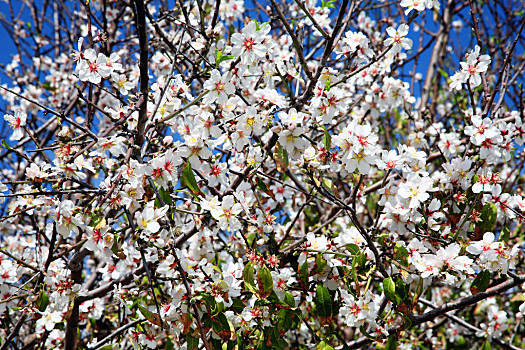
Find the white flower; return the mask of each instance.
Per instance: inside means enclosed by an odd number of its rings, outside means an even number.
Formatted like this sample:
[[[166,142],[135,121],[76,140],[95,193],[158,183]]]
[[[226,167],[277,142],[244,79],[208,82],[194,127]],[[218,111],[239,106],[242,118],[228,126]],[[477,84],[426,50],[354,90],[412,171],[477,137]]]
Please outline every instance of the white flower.
[[[395,54],[400,52],[402,48],[408,51],[412,46],[412,41],[410,38],[406,38],[409,29],[408,25],[403,23],[399,26],[397,30],[392,27],[387,28],[387,33],[391,37],[385,40],[385,45],[392,45],[392,53]]]
[[[483,237],[483,240],[475,242],[467,247],[467,251],[472,254],[477,255],[484,254],[488,255],[490,254],[494,254],[493,250],[497,248],[499,244],[498,242],[494,242],[495,237],[492,232],[486,232]]]
[[[42,317],[37,321],[36,328],[36,332],[37,334],[42,333],[45,331],[43,330],[52,331],[55,326],[55,324],[60,322],[63,320],[62,313],[63,312],[57,311],[53,311],[51,312],[46,312],[42,313]],[[45,310],[50,310],[52,305],[49,305],[47,309]]]
[[[13,132],[10,138],[10,140],[20,140],[23,136],[24,135],[23,128],[26,124],[27,115],[23,112],[20,110],[16,110],[14,116],[8,114],[4,115],[4,120],[8,122],[13,130]]]
[[[122,74],[114,73],[111,74],[112,79],[120,93],[125,96],[128,95],[128,91],[134,88],[135,86],[132,82],[128,81],[126,75]]]
[[[212,103],[216,101],[218,104],[222,105],[226,104],[229,96],[235,93],[235,86],[231,83],[232,78],[231,73],[227,73],[222,76],[218,70],[214,69],[211,73],[210,79],[205,82],[203,88],[209,91],[204,98],[204,103]]]
[[[232,195],[224,196],[221,206],[211,210],[212,216],[218,221],[219,227],[223,230],[231,231],[235,231],[241,228],[242,226],[240,222],[236,217],[242,210],[242,206],[238,203],[234,203],[234,198]]]
[[[279,138],[279,142],[282,147],[287,150],[288,153],[291,157],[297,150],[301,150],[305,149],[308,144],[301,136],[304,132],[304,128],[299,127],[292,130],[287,129],[281,132]]]
[[[431,191],[433,182],[430,178],[426,177],[422,177],[419,175],[414,173],[410,173],[406,182],[400,185],[397,193],[399,197],[409,200],[409,208],[415,208],[419,207],[420,203],[426,201],[429,197],[427,191]]]
[[[88,81],[92,83],[96,84],[100,83],[102,78],[108,77],[111,73],[111,67],[107,65],[108,61],[107,57],[101,53],[96,54],[96,51],[92,49],[88,49],[83,53],[84,59],[80,61],[76,68],[77,72],[81,81]]]
[[[242,62],[250,64],[255,60],[264,58],[268,50],[264,42],[264,40],[271,28],[269,24],[263,24],[259,30],[257,30],[257,26],[255,22],[251,21],[242,29],[242,33],[236,33],[232,35],[231,40],[233,45],[232,50],[232,55],[239,57],[241,57]]]
[[[325,236],[317,237],[314,233],[310,232],[307,236],[307,242],[308,242],[310,246],[309,248],[316,251],[323,252],[327,250],[328,242],[327,238]]]
[[[139,229],[143,229],[147,233],[157,233],[160,229],[160,225],[157,221],[160,217],[164,215],[169,208],[168,206],[163,206],[165,207],[159,209],[155,209],[151,206],[147,206],[142,212],[136,212],[135,215],[137,219]]]
[[[407,15],[413,10],[420,12],[424,10],[425,8],[425,1],[423,0],[402,0],[399,6],[406,7],[408,8],[405,11],[405,15]]]

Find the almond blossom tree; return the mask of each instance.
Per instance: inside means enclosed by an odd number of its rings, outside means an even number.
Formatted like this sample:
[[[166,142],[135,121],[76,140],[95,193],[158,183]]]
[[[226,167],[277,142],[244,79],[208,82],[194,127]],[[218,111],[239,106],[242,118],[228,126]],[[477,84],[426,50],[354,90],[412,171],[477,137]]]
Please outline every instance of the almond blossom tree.
[[[0,350],[15,349],[410,349],[525,348],[524,239],[525,198],[524,145],[525,6],[522,1],[434,0],[275,0],[246,2],[242,0],[52,1],[7,0],[0,3],[2,23],[15,48],[5,65],[0,65],[2,103],[0,202]]]

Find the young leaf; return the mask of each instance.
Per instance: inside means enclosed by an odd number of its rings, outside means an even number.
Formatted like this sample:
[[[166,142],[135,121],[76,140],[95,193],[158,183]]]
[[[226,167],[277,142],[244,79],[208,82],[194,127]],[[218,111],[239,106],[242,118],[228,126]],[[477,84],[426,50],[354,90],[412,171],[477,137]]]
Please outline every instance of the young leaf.
[[[402,264],[407,267],[408,267],[408,256],[409,258],[408,250],[403,246],[399,244],[396,244],[395,248],[394,259]]]
[[[484,270],[478,274],[472,283],[470,289],[472,293],[472,294],[476,294],[480,292],[484,292],[488,288],[490,281],[490,275],[491,275],[489,270]]]
[[[315,261],[314,270],[316,272],[321,273],[325,269],[327,265],[327,261],[323,258],[322,254],[317,254]]]
[[[194,195],[202,194],[201,190],[200,189],[197,184],[190,162],[187,162],[183,169],[182,174],[182,179],[185,185],[191,190]]]
[[[476,229],[482,234],[493,231],[496,223],[497,217],[497,206],[493,203],[487,202],[482,208],[480,213],[480,217],[481,221],[476,224]]]
[[[3,138],[0,142],[0,143],[3,147],[7,149],[11,149],[11,148]]]
[[[295,308],[295,300],[293,296],[290,292],[286,291],[284,297],[284,303],[285,303],[291,307],[291,308]]]
[[[47,307],[49,304],[49,298],[47,294],[42,290],[38,299],[36,303],[36,307],[40,310],[38,311],[44,312]]]
[[[168,205],[171,205],[173,202],[170,195],[168,191],[161,187],[159,187],[158,192],[159,190],[159,194],[163,202]]]
[[[259,290],[259,298],[264,299],[268,297],[271,293],[273,289],[273,280],[270,271],[266,266],[262,266],[259,270],[258,272],[257,279]]]
[[[315,300],[316,310],[320,320],[321,325],[326,325],[331,323],[332,315],[332,302],[330,294],[327,287],[326,287],[321,283],[316,286],[316,295]]]
[[[258,292],[254,282],[254,271],[253,264],[250,260],[246,265],[243,272],[243,278],[245,285],[252,293],[257,294]]]
[[[509,225],[504,225],[501,232],[500,237],[501,240],[506,243],[509,241],[510,237],[510,230],[508,226]]]
[[[328,343],[324,341],[322,341],[317,345],[316,349],[319,350],[334,350],[334,348]]]
[[[161,322],[160,316],[156,313],[152,312],[148,310],[144,307],[138,303],[138,307],[143,316],[151,323],[157,326],[161,327],[165,329],[169,329],[170,327],[163,322]]]
[[[396,295],[395,286],[395,285],[391,277],[389,277],[383,280],[383,287],[385,294],[388,300],[389,300],[397,305],[399,305],[402,301],[400,297]]]
[[[277,330],[286,332],[291,327],[293,323],[293,319],[292,318],[293,312],[289,310],[285,309],[281,309],[279,312],[277,323]]]
[[[411,302],[411,308],[413,308],[417,303],[419,299],[423,292],[423,278],[419,278],[418,284],[415,292]]]
[[[217,63],[218,62],[219,64],[224,61],[233,59],[236,56],[230,55],[221,55],[222,56],[218,59]]]
[[[387,343],[384,349],[387,350],[396,350],[397,348],[397,340],[394,336],[390,336],[387,341]]]
[[[300,266],[299,274],[300,280],[306,289],[308,286],[308,281],[309,275],[308,264],[306,261],[304,264]]]
[[[331,146],[331,136],[327,130],[324,131],[323,141],[323,145],[326,151],[330,150]]]

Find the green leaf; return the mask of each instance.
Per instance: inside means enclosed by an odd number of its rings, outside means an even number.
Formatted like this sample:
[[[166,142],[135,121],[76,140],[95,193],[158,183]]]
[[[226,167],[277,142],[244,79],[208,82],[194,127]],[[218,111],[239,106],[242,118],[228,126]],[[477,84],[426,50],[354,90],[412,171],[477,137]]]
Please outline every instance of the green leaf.
[[[262,300],[263,299],[267,298],[271,293],[273,289],[273,279],[270,271],[267,267],[263,265],[259,270],[258,272],[257,279],[259,290],[259,296]]]
[[[504,225],[501,232],[500,236],[500,240],[504,241],[506,243],[509,241],[510,237],[510,228],[507,226],[509,225]]]
[[[172,205],[173,203],[172,199],[168,191],[167,192],[164,188],[160,187],[158,190],[160,197],[164,203],[168,205]]]
[[[222,311],[223,307],[223,303],[218,304],[213,296],[209,295],[211,294],[201,292],[195,296],[196,299],[204,301],[206,306],[209,310],[210,315],[215,315],[221,311]]]
[[[480,217],[481,221],[476,224],[476,228],[478,228],[481,233],[489,232],[493,231],[496,224],[497,218],[497,206],[493,203],[487,202],[482,208],[480,213]]]
[[[378,243],[383,247],[387,245],[390,240],[390,238],[388,234],[380,234],[378,238]]]
[[[460,335],[455,342],[454,345],[455,346],[454,349],[459,348],[457,349],[462,349],[466,348],[466,338],[465,340],[464,336]]]
[[[396,350],[397,348],[397,339],[395,337],[391,336],[390,336],[387,341],[387,343],[384,349],[387,350]]]
[[[332,302],[330,294],[328,288],[323,285],[323,283],[319,283],[316,288],[316,293],[315,302],[317,314],[319,317],[326,318],[331,318],[332,314]]]
[[[218,68],[220,61],[221,57],[222,59],[223,52],[222,50],[216,49],[216,67]]]
[[[184,167],[182,173],[182,179],[185,185],[186,186],[191,190],[194,195],[201,194],[203,194],[197,184],[190,162],[188,161]]]
[[[408,298],[409,288],[410,287],[406,285],[401,278],[398,278],[396,281],[396,293],[401,299],[403,301]]]
[[[319,273],[323,272],[327,265],[327,261],[323,258],[322,254],[317,254],[316,257],[315,262],[315,266],[314,271]]]
[[[105,220],[104,216],[100,216],[95,212],[94,212],[90,214],[91,220],[89,224],[90,227],[94,227],[95,228],[104,222],[102,221]]]
[[[308,286],[309,272],[308,268],[308,264],[306,261],[304,264],[300,266],[299,273],[300,280],[305,287],[307,288]]]
[[[321,8],[334,8],[336,7],[332,4],[334,3],[337,1],[335,0],[326,0],[328,1],[323,0],[322,3]]]
[[[491,275],[489,270],[484,270],[478,274],[472,283],[470,289],[472,293],[472,294],[476,294],[480,292],[484,292],[488,288],[490,281],[490,275]]]
[[[356,258],[356,260],[358,268],[364,268],[368,260],[365,254],[361,253]]]
[[[357,273],[358,257],[358,256],[357,256],[353,258],[352,262],[351,271],[354,281],[357,287],[358,285],[359,287],[359,281]],[[356,293],[359,297],[360,289],[358,286],[356,289]]]
[[[169,330],[169,326],[166,325],[162,322],[161,321],[160,316],[156,313],[152,312],[148,310],[144,307],[138,303],[138,307],[143,316],[151,323],[157,326],[165,328],[167,327]]]
[[[233,340],[236,334],[233,325],[229,321],[223,312],[220,312],[213,318],[212,327],[215,333],[224,341],[228,341]]]
[[[3,138],[0,142],[0,143],[4,148],[8,149],[12,149]]]
[[[489,341],[485,341],[482,345],[481,350],[491,350],[491,343]]]
[[[377,338],[372,336],[372,335],[367,332],[365,325],[363,325],[359,327],[360,331],[362,332],[364,336],[372,340],[376,341],[377,339]]]
[[[46,294],[43,289],[40,294],[39,298],[36,304],[37,308],[43,313],[49,304],[49,298],[47,294]]]
[[[331,146],[331,136],[327,130],[325,130],[324,133],[323,140],[323,144],[326,151],[330,150]]]
[[[218,60],[218,62],[219,64],[224,61],[230,60],[236,57],[232,55],[222,55]]]
[[[276,328],[280,331],[286,332],[286,331],[290,329],[293,323],[293,319],[292,315],[294,314],[291,310],[281,309],[278,315],[277,326]]]
[[[249,246],[253,246],[252,245],[256,237],[256,233],[255,232],[251,232],[249,233],[248,233],[247,237],[247,241],[249,245]]]
[[[209,341],[210,344],[212,349],[215,350],[224,350],[222,349],[223,341],[220,339],[216,339],[212,337],[211,337]]]
[[[291,307],[291,308],[295,308],[295,300],[293,296],[290,292],[286,291],[284,297],[284,303],[285,303]]]
[[[174,345],[173,342],[170,337],[167,337],[166,346],[165,344],[164,350],[172,350],[174,349]]]
[[[269,191],[268,187],[266,185],[262,179],[258,177],[257,180],[257,186],[261,191],[265,192],[265,193]]]
[[[396,295],[395,286],[395,285],[391,277],[389,277],[383,280],[383,287],[385,294],[388,300],[389,300],[397,305],[399,305],[402,301],[400,297]]]
[[[283,340],[281,336],[277,327],[274,327],[274,328],[270,330],[271,346],[272,349],[281,350],[285,350],[288,346],[287,342]]]
[[[246,265],[243,271],[243,278],[246,288],[247,288],[253,293],[257,295],[258,291],[255,285],[254,278],[254,273],[253,262],[249,261]]]
[[[440,73],[445,79],[449,76],[448,73],[443,70],[444,69],[438,68],[438,70]]]
[[[394,259],[399,262],[403,265],[407,267],[409,266],[408,261],[409,254],[407,249],[403,246],[398,243],[396,243],[394,255]]]
[[[236,298],[232,298],[232,301],[233,303],[231,307],[235,312],[241,314],[244,309],[247,306],[241,300]]]
[[[359,247],[356,244],[352,243],[346,245],[347,250],[348,250],[353,254],[357,255],[360,251]]]
[[[329,178],[325,177],[323,177],[322,180],[323,187],[330,191],[334,191],[335,187],[333,183]]]
[[[281,301],[273,289],[270,294],[267,298],[266,300],[276,305],[278,305],[281,307],[288,308],[288,305]]]
[[[328,343],[324,341],[322,341],[317,345],[316,349],[319,350],[334,350],[334,348]]]
[[[418,284],[416,288],[416,290],[412,299],[411,306],[412,304],[412,307],[416,305],[419,299],[423,292],[423,278],[419,278]]]
[[[46,81],[43,85],[43,88],[49,91],[55,91],[57,90],[54,86],[53,88],[50,81]]]

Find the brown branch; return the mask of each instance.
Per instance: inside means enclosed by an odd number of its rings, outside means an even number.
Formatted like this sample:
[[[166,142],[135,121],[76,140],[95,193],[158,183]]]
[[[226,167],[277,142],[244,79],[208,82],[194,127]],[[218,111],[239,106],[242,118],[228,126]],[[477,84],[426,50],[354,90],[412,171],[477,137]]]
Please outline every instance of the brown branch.
[[[481,47],[483,45],[483,41],[481,40],[480,35],[477,16],[476,17],[477,11],[476,7],[474,4],[472,0],[469,0],[470,8],[470,12],[473,20],[474,28],[475,35],[477,40],[477,44]],[[487,102],[490,94],[487,83],[485,73],[480,73],[481,78],[484,92],[484,98]]]
[[[18,336],[21,327],[26,318],[26,315],[22,315],[13,329],[9,335],[5,340],[5,341],[0,348],[0,350],[6,350],[11,342],[14,338],[17,334]]]
[[[525,18],[522,22],[515,39],[513,43],[507,52],[501,68],[498,75],[498,79],[493,87],[497,88],[499,84],[500,85],[502,78],[504,72],[507,66],[510,62],[512,57],[512,53],[517,44],[518,40],[520,37],[525,25]],[[496,95],[495,91],[491,94],[483,112],[483,117],[488,115],[493,102]]]
[[[191,289],[188,283],[187,278],[185,272],[182,268],[180,261],[174,249],[172,249],[174,258],[177,265],[177,269],[181,275],[186,291],[188,303],[190,303],[196,319],[199,332],[205,348],[206,350],[210,350],[210,346],[206,335],[204,329],[201,319],[199,315],[199,312],[195,303],[191,303]]]
[[[499,294],[507,290],[523,284],[525,281],[525,275],[515,275],[513,278],[488,289],[484,292],[482,292],[455,301],[449,302],[426,313],[419,315],[412,316],[412,322],[411,327],[414,327],[426,322],[430,321],[451,311],[475,304],[480,301]],[[347,344],[350,349],[356,349],[372,342],[372,340],[366,337],[362,337],[352,342]],[[403,329],[403,326],[398,326],[388,330],[390,334],[395,334]]]
[[[126,330],[136,325],[145,321],[146,320],[136,320],[121,327],[117,329],[112,333],[95,344],[86,348],[89,350],[95,350],[100,348],[101,347],[110,340],[115,337],[121,334]]]
[[[80,302],[78,298],[75,298],[71,307],[69,317],[66,322],[66,327],[64,340],[65,344],[65,350],[77,350],[79,317],[80,315],[79,310]],[[74,284],[75,283],[81,284],[82,278],[83,259],[90,253],[84,246],[72,257],[68,264],[68,266],[71,271],[71,278]]]
[[[454,322],[472,331],[477,332],[482,330],[477,327],[454,315],[450,315],[445,313],[444,316]],[[520,348],[513,345],[505,342],[498,338],[493,337],[492,340],[501,346],[507,349],[516,350],[521,350]],[[421,298],[420,297],[419,302],[430,307],[434,309],[439,308],[431,302],[425,299]]]
[[[91,291],[86,295],[78,297],[79,303],[89,300],[102,297],[112,290],[115,285],[122,284],[130,283],[133,279],[134,275],[139,275],[145,271],[144,265],[135,270],[128,273],[100,287]]]
[[[276,0],[270,0],[281,22],[292,39],[292,42],[298,56],[301,65],[306,75],[310,79],[312,79],[312,75],[308,68],[303,52],[303,47],[299,42],[297,38],[281,10],[275,1]],[[344,0],[347,1],[349,0]]]
[[[137,134],[134,140],[134,144],[140,147],[144,142],[145,127],[148,117],[147,112],[148,90],[148,82],[149,78],[148,71],[148,39],[146,29],[146,17],[144,1],[142,0],[134,0],[136,12],[135,14],[136,26],[139,38],[140,54],[139,71],[140,69],[140,101],[142,102],[139,111],[139,116],[137,126]]]

